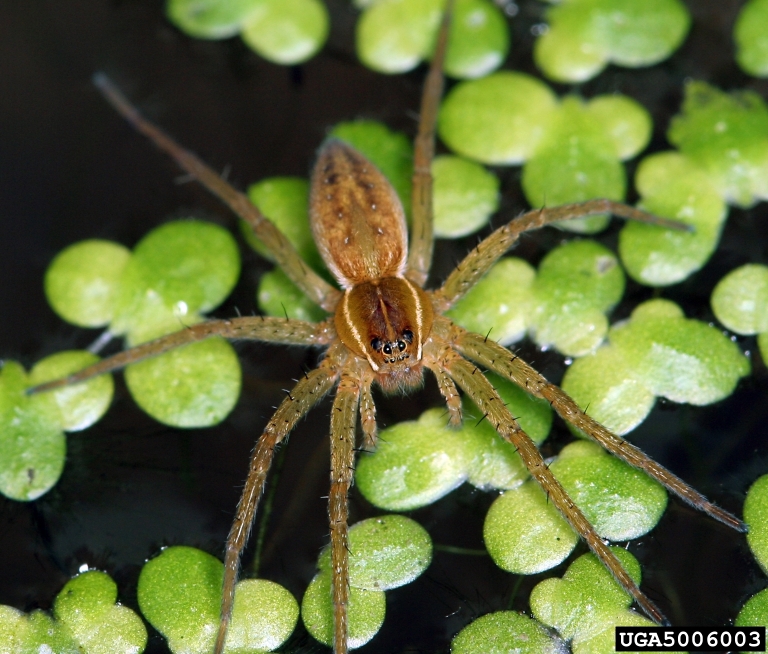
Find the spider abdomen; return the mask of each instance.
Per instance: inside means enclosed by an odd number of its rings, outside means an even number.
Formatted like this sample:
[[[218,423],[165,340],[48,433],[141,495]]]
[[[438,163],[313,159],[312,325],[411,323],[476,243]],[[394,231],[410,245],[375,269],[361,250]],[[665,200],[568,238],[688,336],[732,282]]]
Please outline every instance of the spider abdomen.
[[[376,167],[354,148],[338,140],[328,140],[321,149],[312,174],[310,202],[310,220],[315,241],[326,264],[343,288],[348,289],[359,283],[389,277],[401,276],[405,271],[407,255],[407,231],[404,212],[400,200],[388,180]]]
[[[398,386],[408,382],[404,378],[410,378],[410,370],[420,370],[423,344],[432,329],[433,315],[431,303],[423,290],[411,281],[401,277],[386,277],[379,280],[364,282],[347,290],[338,306],[335,316],[335,325],[339,338],[352,352],[366,359],[378,376],[383,387]],[[380,378],[387,376],[393,377],[392,384]]]

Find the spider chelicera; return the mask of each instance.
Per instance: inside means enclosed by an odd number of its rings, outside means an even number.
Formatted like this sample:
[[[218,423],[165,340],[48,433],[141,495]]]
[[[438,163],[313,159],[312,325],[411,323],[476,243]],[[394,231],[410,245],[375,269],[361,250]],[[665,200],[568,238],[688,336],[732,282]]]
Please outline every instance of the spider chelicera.
[[[666,621],[659,609],[645,596],[549,470],[537,447],[519,426],[478,366],[489,369],[521,386],[532,395],[546,399],[560,415],[618,457],[642,470],[690,504],[739,531],[747,530],[740,520],[718,507],[646,455],[590,418],[572,399],[510,351],[481,335],[469,332],[442,315],[462,297],[516,241],[521,233],[558,221],[607,212],[629,219],[665,223],[632,207],[605,200],[530,211],[496,230],[466,256],[437,290],[424,289],[432,258],[432,163],[436,114],[442,92],[442,62],[445,54],[448,19],[446,13],[423,94],[414,161],[412,223],[409,242],[403,207],[386,178],[356,150],[338,140],[328,140],[319,153],[312,176],[311,226],[319,251],[342,290],[327,283],[305,264],[285,236],[251,204],[247,197],[140,115],[104,76],[96,76],[95,83],[123,117],[248,222],[290,280],[332,317],[316,324],[288,318],[250,317],[208,321],[123,352],[61,380],[38,387],[35,393],[78,382],[213,335],[323,348],[325,353],[317,368],[307,373],[280,404],[255,446],[244,491],[227,541],[220,627],[215,652],[222,652],[231,615],[239,563],[276,449],[303,416],[327,394],[335,389],[331,419],[331,481],[329,507],[335,625],[333,646],[337,654],[347,652],[348,552],[348,493],[352,483],[358,414],[366,448],[376,443],[376,411],[371,392],[374,383],[387,392],[406,392],[420,386],[426,369],[435,377],[453,425],[461,423],[460,388],[476,405],[500,435],[517,449],[528,469],[567,520],[647,615],[659,623]]]

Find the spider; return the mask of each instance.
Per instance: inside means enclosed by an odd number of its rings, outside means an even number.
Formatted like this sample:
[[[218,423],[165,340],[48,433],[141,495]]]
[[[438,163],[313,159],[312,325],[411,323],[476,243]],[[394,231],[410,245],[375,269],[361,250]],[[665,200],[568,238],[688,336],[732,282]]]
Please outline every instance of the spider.
[[[558,221],[606,212],[630,219],[674,225],[631,207],[605,200],[531,211],[500,227],[474,248],[436,290],[424,289],[432,258],[432,162],[436,116],[442,91],[442,62],[445,55],[449,16],[446,12],[424,89],[414,159],[412,226],[409,240],[402,205],[385,177],[357,151],[340,141],[328,140],[319,152],[312,176],[311,225],[318,248],[341,289],[329,284],[304,264],[286,237],[222,177],[140,115],[105,76],[97,76],[94,81],[117,111],[248,223],[290,279],[332,317],[317,324],[292,319],[253,317],[209,321],[122,352],[59,381],[36,387],[35,393],[72,384],[210,336],[325,348],[319,367],[307,373],[280,404],[255,446],[245,486],[227,542],[220,626],[214,652],[223,652],[241,557],[277,446],[320,399],[335,389],[331,418],[331,479],[329,509],[335,626],[334,649],[337,654],[347,652],[348,555],[348,494],[352,483],[358,415],[366,448],[376,446],[376,412],[371,389],[376,384],[388,393],[407,392],[421,386],[426,370],[434,377],[447,406],[451,425],[462,422],[459,388],[519,453],[532,475],[584,541],[649,617],[662,624],[665,616],[639,588],[549,470],[540,452],[514,419],[478,366],[494,371],[537,397],[546,399],[560,415],[618,457],[644,471],[688,503],[738,531],[747,531],[743,522],[717,506],[640,451],[590,418],[572,399],[510,351],[479,334],[470,333],[443,316],[525,232]]]

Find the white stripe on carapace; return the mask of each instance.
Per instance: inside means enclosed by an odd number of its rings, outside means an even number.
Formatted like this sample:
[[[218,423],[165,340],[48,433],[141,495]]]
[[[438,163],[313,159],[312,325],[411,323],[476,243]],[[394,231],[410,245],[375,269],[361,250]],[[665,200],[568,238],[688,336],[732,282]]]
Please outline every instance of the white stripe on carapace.
[[[349,308],[349,298],[352,288],[350,288],[345,290],[342,300],[342,306],[344,318],[356,343],[361,351],[366,357],[370,365],[375,372],[379,372],[379,366],[375,363],[367,352],[367,349],[359,331],[351,318]]]
[[[416,310],[416,329],[418,341],[416,360],[420,361],[422,357],[422,341],[424,321],[423,320],[423,309],[420,296],[414,284],[409,280],[404,277],[397,277],[403,280],[408,287],[413,297]]]

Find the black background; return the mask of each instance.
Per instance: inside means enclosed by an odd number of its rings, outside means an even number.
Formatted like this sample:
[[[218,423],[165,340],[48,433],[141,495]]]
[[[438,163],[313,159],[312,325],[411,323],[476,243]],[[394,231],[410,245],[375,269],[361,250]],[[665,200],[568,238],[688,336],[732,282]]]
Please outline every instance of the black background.
[[[301,68],[283,68],[262,61],[236,39],[220,42],[195,41],[181,34],[164,19],[161,1],[0,1],[0,354],[28,365],[63,348],[85,347],[97,336],[65,325],[47,308],[41,288],[45,267],[56,252],[80,238],[109,238],[131,246],[152,227],[170,218],[191,215],[233,225],[230,214],[195,184],[177,184],[178,169],[116,116],[89,83],[93,71],[107,71],[143,112],[217,168],[232,170],[230,178],[241,186],[273,174],[306,175],[327,128],[342,119],[375,118],[413,135],[423,70],[396,77],[380,76],[357,65],[353,49],[356,12],[343,0],[330,0],[332,35],[322,53]],[[190,544],[220,556],[254,441],[293,377],[316,362],[317,353],[240,343],[245,375],[244,393],[234,413],[216,430],[174,430],[157,424],[136,409],[120,382],[113,408],[95,428],[68,436],[68,459],[60,484],[34,504],[0,499],[0,601],[24,610],[47,609],[65,582],[84,564],[106,570],[118,581],[121,601],[135,608],[135,583],[142,564],[165,544]],[[732,398],[706,409],[661,404],[631,439],[700,490],[738,514],[749,483],[766,471],[766,371],[751,337],[738,340],[752,354],[753,372]],[[658,529],[630,546],[644,564],[645,589],[676,625],[717,625],[734,618],[744,599],[767,584],[741,537],[673,500]],[[527,609],[527,591],[539,578],[519,579],[497,569],[487,557],[438,553],[426,574],[414,584],[389,594],[386,625],[365,652],[447,651],[451,637],[474,617],[501,608]],[[326,542],[327,444],[328,403],[315,410],[292,436],[278,484],[260,574],[286,585],[299,599],[311,576],[319,548]],[[668,62],[634,72],[611,67],[595,80],[574,89],[587,97],[616,90],[636,98],[652,112],[656,129],[652,150],[667,149],[663,136],[670,117],[679,110],[684,79],[702,79],[727,89],[751,87],[768,98],[768,84],[742,74],[733,62],[732,26],[741,1],[690,0],[694,27],[682,48]],[[688,316],[712,322],[708,301],[713,286],[728,270],[747,262],[766,262],[766,209],[762,204],[748,211],[732,210],[719,251],[696,277],[660,294],[680,302]],[[436,505],[413,513],[439,544],[480,549],[482,515],[494,496],[463,487]],[[511,23],[514,45],[505,67],[531,71],[531,27],[541,22],[545,4],[526,0]],[[408,399],[379,399],[380,426],[415,416],[440,400],[431,384]],[[266,265],[244,250],[245,268],[239,288],[216,315],[252,312],[255,283]],[[526,207],[517,187],[519,171],[504,170],[503,210],[494,220],[498,225]],[[474,237],[437,247],[434,280],[442,278],[475,241]],[[514,254],[536,261],[564,235],[553,230],[527,237]],[[562,358],[522,345],[523,356],[556,382],[562,374]],[[655,291],[629,284],[626,302],[614,312],[619,319]],[[285,648],[323,651],[300,627]],[[559,424],[544,453],[551,456],[569,437]],[[353,493],[353,522],[376,512]],[[164,641],[150,629],[149,652],[165,651]],[[609,243],[615,239],[615,227],[602,238]]]

